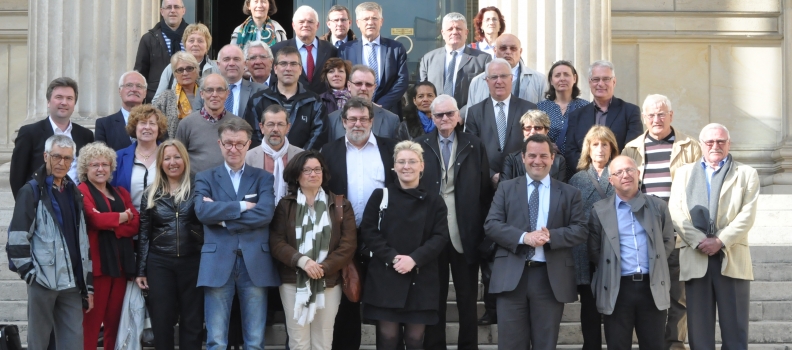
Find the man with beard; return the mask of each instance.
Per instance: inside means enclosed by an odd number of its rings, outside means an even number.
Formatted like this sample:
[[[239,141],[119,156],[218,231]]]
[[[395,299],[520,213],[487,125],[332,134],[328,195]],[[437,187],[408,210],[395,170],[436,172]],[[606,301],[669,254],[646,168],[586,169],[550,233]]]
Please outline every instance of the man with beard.
[[[273,55],[271,49],[267,45],[260,41],[249,42],[245,52],[245,56],[247,71],[250,75],[250,82],[254,82],[269,87],[272,67],[273,63]]]
[[[162,20],[150,30],[144,34],[140,41],[133,70],[140,72],[149,81],[146,100],[151,102],[159,85],[162,72],[170,63],[170,59],[175,52],[184,51],[182,39],[187,23],[182,19],[186,11],[182,0],[163,0],[160,9]]]
[[[283,172],[289,160],[293,158],[297,154],[303,151],[303,149],[291,145],[285,135],[289,132],[290,125],[286,109],[279,105],[274,104],[269,106],[264,110],[263,118],[259,124],[259,128],[262,132],[264,136],[264,141],[261,145],[250,150],[247,154],[245,160],[246,164],[257,168],[261,168],[271,173],[275,176],[274,186],[275,204],[287,193],[287,184],[283,179]]]
[[[373,70],[367,66],[360,64],[352,67],[347,84],[351,97],[359,97],[371,102],[377,88],[375,76]],[[375,135],[387,138],[396,138],[400,121],[398,116],[390,111],[375,104],[373,104],[374,119],[370,128]],[[345,126],[342,120],[341,113],[341,109],[330,114],[329,113],[327,127],[328,141],[332,141],[340,138],[346,135]]]
[[[122,75],[119,82],[119,94],[121,98],[122,104],[120,111],[116,113],[96,120],[95,129],[95,137],[96,141],[101,141],[105,143],[110,147],[117,151],[130,146],[132,140],[126,132],[126,127],[131,109],[139,105],[144,101],[147,83],[144,76],[135,71],[129,71]]]

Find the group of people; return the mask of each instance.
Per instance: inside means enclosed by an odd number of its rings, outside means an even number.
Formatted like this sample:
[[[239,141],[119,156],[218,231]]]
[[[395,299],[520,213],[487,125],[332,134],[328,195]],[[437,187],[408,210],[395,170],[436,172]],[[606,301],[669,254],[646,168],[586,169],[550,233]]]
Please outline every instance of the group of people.
[[[107,350],[132,339],[119,325],[129,280],[146,292],[156,349],[174,349],[174,327],[178,324],[180,349],[227,349],[234,299],[238,300],[243,342],[246,349],[263,349],[268,310],[283,307],[290,349],[360,349],[363,322],[375,322],[378,349],[446,349],[446,299],[453,282],[459,316],[458,349],[478,349],[478,325],[498,324],[500,349],[556,349],[564,304],[580,300],[584,349],[601,349],[601,323],[609,349],[630,349],[634,330],[642,349],[683,349],[686,337],[692,349],[714,349],[716,309],[724,348],[747,348],[749,281],[753,278],[747,236],[755,216],[759,184],[757,171],[732,159],[728,129],[715,123],[703,127],[697,141],[672,127],[674,113],[668,97],[650,94],[640,108],[614,96],[615,68],[609,61],[595,61],[587,70],[593,101],[581,100],[577,70],[568,60],[554,63],[546,76],[524,65],[520,39],[505,32],[505,21],[497,7],[484,7],[474,19],[476,42],[466,45],[468,22],[460,13],[447,13],[441,23],[445,46],[427,53],[420,62],[420,80],[409,89],[406,51],[400,43],[380,36],[383,10],[376,2],[362,2],[354,11],[361,39],[350,30],[350,10],[334,5],[327,14],[328,33],[318,38],[319,18],[315,10],[303,5],[294,12],[292,40],[270,16],[277,10],[273,1],[247,0],[242,11],[250,15],[213,60],[207,54],[212,38],[206,25],[185,23],[182,0],[162,1],[162,22],[142,37],[134,69],[120,76],[118,88],[122,106],[118,113],[97,120],[94,132],[70,121],[78,96],[78,83],[67,77],[53,79],[47,90],[48,118],[20,128],[12,157],[10,183],[16,201],[7,248],[10,264],[28,284],[28,349],[95,349],[101,326]],[[352,264],[362,271],[362,300],[349,300],[341,272]],[[485,314],[477,315],[479,274],[484,287]],[[269,294],[279,294],[280,305],[268,304]]]

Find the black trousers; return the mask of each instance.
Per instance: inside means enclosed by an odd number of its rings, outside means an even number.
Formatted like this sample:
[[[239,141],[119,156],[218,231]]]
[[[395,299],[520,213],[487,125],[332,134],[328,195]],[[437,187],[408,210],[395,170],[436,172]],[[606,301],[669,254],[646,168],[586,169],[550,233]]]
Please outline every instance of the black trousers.
[[[633,281],[632,276],[622,277],[620,281],[620,287],[613,313],[605,316],[604,321],[607,346],[608,350],[628,350],[632,348],[632,340],[633,330],[635,330],[640,350],[662,350],[664,346],[664,332],[667,315],[666,310],[658,310],[651,292],[649,276],[645,274],[642,281]]]
[[[715,332],[716,310],[721,331],[722,345],[721,350],[747,349],[748,342],[750,282],[721,275],[722,257],[722,252],[708,258],[708,268],[706,274],[701,278],[692,279],[685,282],[688,304],[688,316],[689,344],[691,350],[708,349],[715,349]]]
[[[147,302],[151,318],[155,349],[160,350],[167,350],[174,349],[174,326],[179,322],[179,345],[181,349],[200,349],[204,340],[202,336],[204,317],[204,293],[202,288],[196,287],[197,283],[200,260],[200,255],[185,257],[169,257],[150,252],[148,256],[147,267],[147,278],[149,286]]]
[[[496,300],[496,296],[489,293],[489,283],[492,273],[492,268],[495,263],[491,260],[484,260],[480,263],[481,279],[484,289],[483,301],[484,301],[485,310],[489,315],[493,316],[497,316]]]
[[[449,241],[438,258],[440,289],[439,311],[439,322],[435,325],[427,325],[424,338],[424,348],[428,350],[446,349],[446,320],[447,298],[449,286],[449,270],[453,277],[453,281],[456,293],[456,301],[459,314],[459,322],[458,349],[478,349],[477,307],[478,275],[478,263],[469,264],[463,254],[458,253]]]
[[[580,313],[580,319],[582,332],[584,341],[582,350],[601,350],[602,344],[602,315],[597,311],[596,302],[590,285],[577,285],[581,308]]]

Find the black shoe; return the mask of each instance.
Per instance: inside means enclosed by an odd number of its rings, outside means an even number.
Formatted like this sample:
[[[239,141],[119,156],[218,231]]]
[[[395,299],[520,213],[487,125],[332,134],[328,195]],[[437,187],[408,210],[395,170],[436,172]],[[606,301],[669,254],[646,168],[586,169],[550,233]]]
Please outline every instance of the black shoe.
[[[497,324],[497,316],[495,313],[491,313],[487,310],[484,315],[478,320],[478,325],[486,325]]]

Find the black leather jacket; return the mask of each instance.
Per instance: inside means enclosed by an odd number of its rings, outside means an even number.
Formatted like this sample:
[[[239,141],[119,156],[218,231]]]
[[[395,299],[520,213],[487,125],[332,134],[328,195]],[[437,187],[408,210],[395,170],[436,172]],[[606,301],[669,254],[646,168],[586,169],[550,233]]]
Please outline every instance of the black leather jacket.
[[[177,205],[170,196],[162,197],[156,200],[153,208],[147,208],[148,192],[142,196],[140,214],[140,230],[138,244],[138,261],[137,276],[146,276],[147,258],[150,251],[160,255],[174,257],[184,257],[200,254],[204,239],[203,227],[195,215],[195,202],[196,196],[193,191],[189,198]]]

